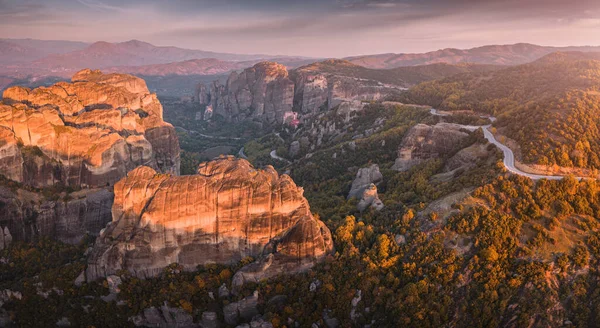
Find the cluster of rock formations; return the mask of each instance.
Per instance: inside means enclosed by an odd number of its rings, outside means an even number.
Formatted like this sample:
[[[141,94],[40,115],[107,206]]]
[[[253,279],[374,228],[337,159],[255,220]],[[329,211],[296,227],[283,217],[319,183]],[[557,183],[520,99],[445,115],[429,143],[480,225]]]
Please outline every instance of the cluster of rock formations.
[[[464,141],[469,137],[469,133],[463,131],[460,125],[448,123],[439,123],[433,126],[422,124],[418,124],[410,129],[403,139],[398,150],[398,157],[395,162],[393,169],[400,171],[406,171],[415,166],[427,160],[447,156],[459,150],[465,146]]]
[[[302,117],[306,118],[325,110],[330,110],[337,107],[346,112],[362,109],[362,101],[377,100],[399,90],[395,87],[385,85],[374,81],[316,71],[310,67],[304,67],[289,72],[284,65],[272,62],[261,62],[252,67],[247,69],[240,73],[234,72],[230,75],[225,85],[217,81],[207,85],[199,84],[197,98],[201,105],[208,105],[211,109],[210,114],[203,118],[208,120],[211,115],[217,114],[229,121],[255,120],[270,123],[284,123],[286,114],[292,112],[300,113]]]
[[[357,207],[359,211],[363,211],[369,207],[372,207],[377,210],[381,210],[384,206],[378,195],[377,185],[383,181],[383,176],[381,173],[377,164],[372,164],[371,166],[359,169],[356,176],[352,184],[351,189],[348,195],[347,199],[355,198],[359,200]]]
[[[110,219],[110,208],[112,204],[112,194],[106,187],[114,184],[139,165],[147,165],[161,172],[179,174],[179,144],[174,128],[163,120],[163,109],[155,94],[151,94],[143,80],[129,75],[119,74],[103,74],[99,71],[83,70],[74,75],[71,83],[59,82],[52,86],[33,89],[14,87],[5,90],[0,108],[0,175],[27,188],[54,188],[54,193],[64,187],[84,188],[81,192],[70,195],[60,194],[50,200],[38,193],[0,187],[0,227],[9,229],[14,239],[27,240],[36,235],[50,235],[60,240],[71,242],[79,240],[86,232],[97,233]],[[64,196],[69,199],[56,200]]]
[[[112,274],[125,269],[140,277],[155,276],[171,263],[178,263],[187,269],[195,269],[197,265],[212,263],[232,263],[248,256],[259,257],[269,254],[253,266],[241,270],[235,279],[239,284],[257,277],[264,278],[283,272],[293,272],[311,266],[333,249],[331,234],[326,226],[312,216],[307,200],[303,196],[303,189],[296,186],[288,175],[280,175],[270,166],[263,170],[254,169],[246,160],[231,157],[222,157],[210,162],[200,164],[197,175],[180,177],[160,174],[150,167],[142,166],[132,171],[114,187],[115,199],[112,211],[113,220],[100,235],[90,256],[86,276],[89,281]]]

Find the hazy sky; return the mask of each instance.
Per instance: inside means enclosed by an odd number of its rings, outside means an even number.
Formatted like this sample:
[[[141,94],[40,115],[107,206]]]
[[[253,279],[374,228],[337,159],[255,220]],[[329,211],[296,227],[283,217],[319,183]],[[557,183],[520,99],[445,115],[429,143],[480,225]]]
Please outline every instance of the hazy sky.
[[[600,45],[600,0],[340,0],[0,0],[0,37],[74,40],[92,42],[102,40],[111,42],[138,39],[156,44],[225,52],[279,54],[330,57],[340,57],[360,54],[422,52],[449,47],[466,48],[488,44],[503,44],[525,42],[547,45]]]

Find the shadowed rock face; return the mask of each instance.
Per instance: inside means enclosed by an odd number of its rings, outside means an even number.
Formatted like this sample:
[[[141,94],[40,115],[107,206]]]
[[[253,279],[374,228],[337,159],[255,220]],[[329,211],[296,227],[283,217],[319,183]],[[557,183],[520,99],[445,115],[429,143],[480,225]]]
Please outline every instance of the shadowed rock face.
[[[445,123],[439,123],[433,126],[423,124],[419,124],[410,129],[402,141],[398,151],[398,157],[392,169],[400,171],[407,171],[412,167],[421,163],[428,159],[432,159],[450,155],[463,147],[463,141],[468,138],[469,134],[465,132],[461,131],[461,126],[455,124]]]
[[[115,185],[115,200],[112,211],[113,220],[101,234],[92,253],[86,273],[88,280],[93,280],[125,269],[141,277],[157,275],[164,267],[176,262],[188,269],[195,269],[197,265],[209,263],[228,263],[237,261],[249,256],[257,257],[269,253],[274,253],[277,264],[292,263],[290,269],[313,263],[331,251],[333,247],[330,231],[311,215],[307,201],[303,196],[303,189],[296,186],[288,175],[280,176],[270,165],[264,170],[254,169],[246,160],[229,157],[222,157],[213,161],[201,164],[197,175],[178,177],[161,174],[149,167],[138,167]]]
[[[197,99],[201,105],[209,105],[213,108],[215,113],[230,121],[257,120],[269,123],[283,123],[285,114],[294,111],[307,118],[317,114],[322,110],[330,110],[339,105],[355,102],[377,100],[398,91],[397,87],[385,85],[376,81],[322,72],[316,68],[306,67],[288,71],[283,65],[272,62],[262,62],[240,73],[232,72],[224,86],[217,81],[207,85],[199,85],[197,89]]]
[[[7,178],[36,187],[52,186],[58,183],[74,186],[102,186],[113,184],[139,165],[147,165],[163,172],[179,174],[179,146],[173,126],[163,121],[162,107],[155,94],[150,94],[144,81],[133,76],[120,74],[103,74],[99,71],[84,70],[74,75],[72,83],[60,82],[50,87],[42,87],[32,90],[21,87],[13,87],[5,90],[0,108],[0,167]]]

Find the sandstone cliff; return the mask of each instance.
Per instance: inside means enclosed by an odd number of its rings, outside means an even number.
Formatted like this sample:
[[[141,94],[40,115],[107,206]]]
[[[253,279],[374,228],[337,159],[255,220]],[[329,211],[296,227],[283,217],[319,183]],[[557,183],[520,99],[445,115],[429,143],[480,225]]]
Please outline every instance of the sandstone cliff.
[[[113,220],[101,234],[91,255],[86,272],[88,280],[93,280],[125,269],[140,277],[154,276],[169,264],[176,262],[188,269],[195,269],[197,265],[209,263],[227,263],[237,261],[248,256],[258,257],[264,254],[272,253],[278,269],[289,272],[313,263],[331,251],[333,246],[330,232],[322,222],[313,218],[301,187],[296,186],[288,175],[280,176],[270,165],[264,170],[254,169],[246,160],[229,157],[222,157],[213,161],[201,164],[197,175],[180,177],[158,174],[152,168],[144,166],[137,168],[115,185],[115,201],[112,211]]]
[[[53,199],[48,199],[39,193],[29,191],[21,189],[14,191],[5,187],[0,187],[0,229],[4,228],[6,233],[16,240],[27,241],[33,240],[39,236],[45,236],[69,243],[78,243],[87,234],[96,235],[110,220],[114,193],[105,189],[85,189],[69,194],[67,200],[64,192],[65,198]]]
[[[378,100],[399,90],[399,86],[387,85],[375,80],[339,74],[323,68],[328,62],[321,65],[310,65],[289,71],[281,64],[270,62],[262,62],[240,73],[232,72],[224,86],[217,81],[207,85],[200,85],[197,89],[197,98],[200,104],[210,106],[214,112],[229,121],[239,121],[251,119],[272,123],[285,123],[287,117],[291,117],[292,112],[300,113],[302,117],[308,118],[324,110],[329,110],[341,105],[364,101]],[[363,107],[354,105],[350,107]]]
[[[111,187],[131,170],[140,165],[146,165],[164,173],[179,174],[179,144],[173,126],[163,121],[162,106],[154,94],[150,93],[144,81],[133,76],[120,74],[103,74],[99,71],[83,70],[73,76],[71,83],[61,82],[49,87],[41,87],[33,90],[21,87],[13,87],[6,90],[0,103],[0,176],[0,206],[0,229],[7,229],[15,240],[30,240],[38,236],[49,236],[65,242],[77,242],[87,233],[95,235],[110,221],[113,198]]]
[[[4,91],[3,101],[0,105],[0,167],[7,178],[36,187],[52,186],[59,183],[74,186],[102,186],[113,184],[138,165],[147,165],[163,172],[179,174],[179,144],[173,127],[163,121],[162,107],[155,94],[150,94],[143,80],[129,75],[117,74],[103,74],[99,71],[84,70],[73,76],[72,83],[60,82],[50,87],[42,87],[32,90],[20,87],[13,87]]]
[[[255,118],[268,122],[283,121],[284,113],[292,111],[294,92],[294,84],[289,78],[287,69],[282,65],[270,62],[261,62],[250,68],[246,69],[242,73],[232,72],[225,86],[215,81],[208,87],[203,86],[199,88],[199,99],[203,105],[211,105],[215,114],[220,115],[230,121],[240,121]]]

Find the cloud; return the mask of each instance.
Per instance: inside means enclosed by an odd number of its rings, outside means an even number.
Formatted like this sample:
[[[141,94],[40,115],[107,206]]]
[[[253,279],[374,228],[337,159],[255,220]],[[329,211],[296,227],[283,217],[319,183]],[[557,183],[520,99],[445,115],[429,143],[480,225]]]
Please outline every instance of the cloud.
[[[125,10],[121,7],[120,7],[109,5],[97,0],[77,0],[77,2],[91,9],[101,11],[114,11],[121,12]]]

